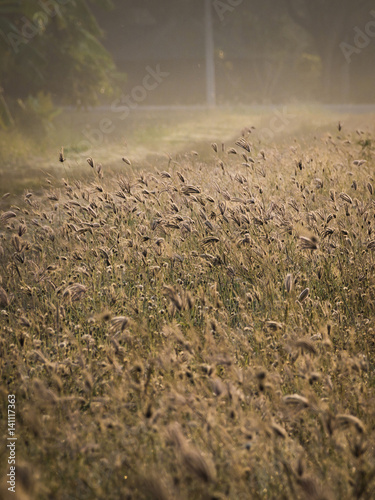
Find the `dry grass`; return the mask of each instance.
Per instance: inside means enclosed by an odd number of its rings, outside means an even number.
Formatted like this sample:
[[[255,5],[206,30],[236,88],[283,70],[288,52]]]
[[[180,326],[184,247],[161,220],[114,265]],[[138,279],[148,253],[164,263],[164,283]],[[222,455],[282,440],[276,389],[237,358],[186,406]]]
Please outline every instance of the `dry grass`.
[[[197,152],[166,160],[165,170],[137,173],[126,159],[123,177],[107,182],[104,167],[99,171],[93,158],[92,184],[66,182],[38,198],[29,193],[0,215],[0,360],[2,422],[6,422],[7,394],[16,393],[17,477],[18,498],[33,499],[260,499],[370,499],[375,497],[375,381],[374,377],[375,323],[374,222],[375,218],[373,140],[370,134],[343,129],[317,138],[308,145],[294,141],[293,147],[258,144],[256,129],[225,147],[208,144],[210,159],[203,162]],[[6,447],[0,449],[1,464],[6,464]]]

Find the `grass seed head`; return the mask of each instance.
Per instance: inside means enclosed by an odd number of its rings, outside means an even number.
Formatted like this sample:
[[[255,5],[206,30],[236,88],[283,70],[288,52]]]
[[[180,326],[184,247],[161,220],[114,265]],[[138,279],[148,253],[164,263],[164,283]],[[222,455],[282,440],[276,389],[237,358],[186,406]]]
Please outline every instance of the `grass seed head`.
[[[308,297],[309,293],[309,288],[305,288],[300,294],[298,298],[298,301],[301,303]]]
[[[2,223],[6,223],[9,219],[17,217],[16,213],[12,211],[5,211],[7,212],[3,212],[0,217],[0,220]]]
[[[189,447],[182,449],[181,455],[183,464],[186,468],[188,472],[192,473],[205,483],[209,483],[214,481],[216,475],[215,470],[212,464],[207,461],[207,460],[198,449],[189,446]]]
[[[339,414],[337,415],[336,416],[336,422],[339,428],[340,427],[347,427],[351,425],[354,426],[358,433],[363,434],[365,433],[365,427],[363,423],[359,418],[349,414]]]
[[[0,286],[0,306],[3,307],[7,307],[10,303],[10,301],[8,295],[4,289]]]
[[[304,407],[306,408],[310,406],[308,399],[304,397],[297,394],[293,394],[291,395],[287,395],[283,397],[284,404],[285,403],[289,405],[294,405]]]
[[[301,248],[308,250],[316,250],[318,247],[318,242],[316,237],[314,236],[309,237],[311,238],[301,236],[300,239],[300,244]]]
[[[78,301],[83,298],[83,297],[87,291],[87,287],[85,285],[78,283],[74,283],[74,284],[67,286],[63,292],[63,298],[70,300],[73,302]]]
[[[285,279],[285,288],[287,292],[287,293],[291,293],[293,291],[294,285],[294,279],[292,274],[287,274],[286,278]]]

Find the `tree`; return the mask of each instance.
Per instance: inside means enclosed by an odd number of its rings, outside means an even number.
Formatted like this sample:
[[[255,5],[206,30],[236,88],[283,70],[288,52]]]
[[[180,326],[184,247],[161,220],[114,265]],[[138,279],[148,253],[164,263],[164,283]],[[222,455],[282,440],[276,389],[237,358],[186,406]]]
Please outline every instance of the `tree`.
[[[64,0],[35,0],[21,1],[0,0],[0,84],[5,96],[23,100],[29,95],[35,95],[41,91],[52,94],[55,99],[59,101],[83,106],[95,103],[101,93],[111,90],[110,72],[115,68],[112,58],[100,42],[102,32],[92,12],[91,6],[86,1]],[[91,3],[99,5],[103,8],[110,8],[111,4],[110,0],[91,0]]]
[[[292,77],[292,70],[307,47],[307,37],[302,28],[290,29],[295,28],[286,12],[285,6],[272,0],[248,0],[231,9],[226,10],[223,16],[216,16],[215,37],[219,55],[217,59],[219,92],[224,92],[229,96],[241,102],[278,102],[298,95],[300,83],[296,78]]]
[[[206,56],[205,60],[206,66],[206,97],[208,106],[216,106],[216,93],[215,70],[214,47],[214,36],[213,32],[212,11],[212,6],[210,0],[205,0],[205,48]]]
[[[344,43],[353,44],[356,33],[352,28],[370,19],[369,11],[373,4],[373,0],[321,0],[284,0],[287,11],[292,20],[308,32],[322,61],[322,81],[323,91],[326,99],[330,100],[336,96],[340,86],[339,79],[347,78],[349,73],[348,60],[343,52]],[[341,89],[343,83],[341,79]]]

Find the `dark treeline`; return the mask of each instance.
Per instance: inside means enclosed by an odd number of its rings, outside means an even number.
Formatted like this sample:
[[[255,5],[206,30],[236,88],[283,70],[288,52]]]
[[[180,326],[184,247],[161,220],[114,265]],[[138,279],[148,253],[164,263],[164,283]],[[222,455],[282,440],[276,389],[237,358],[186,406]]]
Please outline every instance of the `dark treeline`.
[[[211,0],[215,41],[215,62],[217,81],[218,99],[225,102],[271,102],[289,100],[293,97],[300,100],[349,101],[374,101],[375,95],[371,81],[375,75],[372,68],[375,52],[375,11],[372,0],[319,0],[312,2],[308,0]],[[113,55],[119,67],[126,72],[130,67],[129,76],[132,84],[136,84],[146,62],[163,61],[172,78],[159,91],[161,99],[190,100],[194,102],[204,98],[204,7],[204,0],[186,0],[157,2],[142,0],[137,3],[117,0],[115,4],[115,10],[101,16],[101,24],[107,33],[104,43]]]
[[[160,65],[169,76],[148,98],[149,103],[199,103],[205,101],[205,17],[204,0],[165,0],[156,2],[151,0],[93,0],[86,2],[71,0],[38,0],[18,1],[0,0],[0,53],[1,119],[3,124],[12,120],[11,104],[18,100],[20,106],[39,106],[41,101],[47,111],[49,101],[85,106],[114,99],[116,94],[128,91],[141,82],[147,67]],[[234,103],[281,102],[293,99],[350,102],[375,102],[375,92],[372,83],[375,71],[372,67],[375,53],[375,9],[372,1],[362,0],[279,0],[211,0],[217,95],[218,103]]]

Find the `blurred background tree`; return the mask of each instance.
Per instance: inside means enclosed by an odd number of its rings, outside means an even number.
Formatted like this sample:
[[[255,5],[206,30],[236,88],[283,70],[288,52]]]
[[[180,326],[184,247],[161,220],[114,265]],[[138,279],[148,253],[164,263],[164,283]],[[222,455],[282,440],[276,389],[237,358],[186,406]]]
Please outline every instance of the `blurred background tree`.
[[[48,119],[48,113],[54,114],[53,102],[60,104],[70,104],[82,107],[97,103],[101,95],[109,95],[113,90],[113,75],[115,68],[112,57],[102,44],[103,33],[92,11],[93,4],[102,9],[109,9],[113,6],[110,0],[94,0],[90,2],[70,0],[58,2],[54,0],[38,0],[18,1],[0,0],[0,85],[2,90],[1,115],[3,125],[7,125],[11,120],[11,106],[3,103],[18,101],[24,111],[28,110],[31,114],[40,111],[44,119]]]
[[[107,102],[116,89],[125,94],[142,82],[147,66],[159,66],[170,75],[157,89],[147,94],[147,104],[203,104],[205,100],[204,0],[95,0],[0,0],[0,125],[12,124],[12,116],[17,110],[31,117],[37,115],[46,124],[55,114],[54,104],[82,107]],[[214,26],[217,100],[219,104],[279,103],[293,100],[337,102],[373,102],[375,98],[373,59],[375,54],[375,36],[369,37],[369,46],[355,52],[350,65],[343,52],[341,43],[355,44],[356,26],[364,30],[367,22],[375,20],[370,11],[374,0],[280,0],[250,0],[239,2],[212,0],[212,14]]]
[[[311,52],[310,41],[303,29],[294,25],[281,2],[276,3],[272,0],[250,0],[246,6],[244,1],[239,7],[227,13],[223,20],[216,16],[217,72],[219,80],[218,87],[223,99],[242,102],[261,103],[281,102],[292,97],[302,100],[310,100],[316,91],[317,83],[317,65],[319,65]],[[306,62],[302,72],[296,69]]]
[[[375,98],[373,59],[375,52],[375,36],[371,37],[368,46],[354,55],[352,63],[347,62],[340,43],[355,44],[356,28],[364,29],[369,21],[374,20],[370,12],[374,0],[317,0],[313,2],[306,0],[252,0],[233,2],[226,0],[212,0],[212,16],[214,20],[216,81],[218,103],[277,103],[291,100],[337,102],[373,102]],[[204,0],[161,0],[157,2],[150,0],[113,0],[115,9],[100,16],[100,23],[107,35],[104,44],[113,56],[119,68],[128,74],[128,90],[140,83],[147,65],[159,63],[170,76],[146,101],[151,104],[196,104],[205,102],[204,15]]]
[[[356,48],[354,40],[356,33],[352,28],[357,27],[364,32],[366,23],[375,19],[370,16],[370,9],[375,6],[373,0],[313,0],[284,0],[284,5],[288,14],[295,24],[303,28],[311,37],[313,44],[322,64],[322,86],[325,101],[331,101],[338,97],[344,102],[349,96],[351,71],[348,60],[344,56],[341,43],[347,43]],[[362,54],[362,58],[371,56],[370,52]]]

